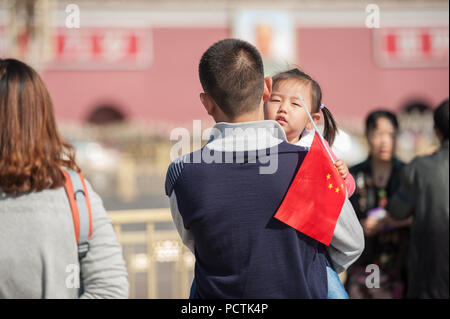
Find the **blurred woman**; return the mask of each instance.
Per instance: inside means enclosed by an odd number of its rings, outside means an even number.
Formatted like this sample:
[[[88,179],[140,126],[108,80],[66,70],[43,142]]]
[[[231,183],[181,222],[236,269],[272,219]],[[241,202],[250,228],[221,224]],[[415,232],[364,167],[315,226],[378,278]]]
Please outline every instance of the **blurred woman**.
[[[369,114],[366,120],[366,136],[369,147],[369,155],[368,159],[350,169],[350,173],[356,178],[356,192],[350,199],[363,227],[365,238],[365,250],[356,263],[349,268],[346,286],[350,298],[403,298],[405,289],[405,257],[411,219],[404,221],[395,221],[388,216],[384,208],[390,195],[394,193],[399,186],[399,173],[404,164],[395,158],[395,141],[398,129],[398,123],[395,115],[388,111],[378,110]],[[365,268],[372,264],[377,265],[380,272],[378,277],[375,268]]]
[[[51,98],[42,80],[34,70],[22,62],[12,59],[0,59],[0,298],[127,298],[129,289],[125,264],[121,249],[109,218],[106,213],[100,198],[86,181],[86,186],[92,212],[92,234],[88,242],[89,248],[86,255],[79,261],[77,245],[69,200],[64,188],[65,178],[62,170],[80,171],[75,161],[74,149],[63,140],[57,129]],[[81,281],[78,285],[74,276],[78,276],[81,270]]]

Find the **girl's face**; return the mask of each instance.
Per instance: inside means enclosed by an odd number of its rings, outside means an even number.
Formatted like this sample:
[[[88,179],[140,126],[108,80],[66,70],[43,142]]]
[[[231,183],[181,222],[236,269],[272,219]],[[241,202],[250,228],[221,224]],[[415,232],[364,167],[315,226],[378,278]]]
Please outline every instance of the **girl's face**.
[[[296,143],[299,139],[301,134],[305,128],[312,129],[313,127],[309,120],[308,116],[301,104],[297,94],[300,93],[303,98],[310,113],[311,113],[312,101],[311,86],[308,82],[295,79],[285,79],[277,82],[273,88],[271,95],[266,104],[265,111],[265,120],[275,120],[282,126],[290,143]],[[320,117],[319,113],[310,114],[316,122]]]

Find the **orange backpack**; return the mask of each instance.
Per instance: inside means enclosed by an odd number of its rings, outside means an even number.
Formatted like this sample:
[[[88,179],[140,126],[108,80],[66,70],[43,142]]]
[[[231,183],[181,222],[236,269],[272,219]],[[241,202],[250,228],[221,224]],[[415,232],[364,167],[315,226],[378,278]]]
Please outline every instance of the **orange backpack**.
[[[69,201],[71,208],[76,240],[78,247],[78,255],[80,260],[86,255],[89,249],[89,245],[88,241],[92,234],[92,218],[90,202],[85,182],[82,174],[71,170],[62,170],[65,177],[65,185],[64,185]]]

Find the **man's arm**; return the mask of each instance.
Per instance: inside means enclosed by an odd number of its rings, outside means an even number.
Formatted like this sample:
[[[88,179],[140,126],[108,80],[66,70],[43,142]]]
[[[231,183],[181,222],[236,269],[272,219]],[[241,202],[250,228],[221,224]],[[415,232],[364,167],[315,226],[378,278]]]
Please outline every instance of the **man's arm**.
[[[344,271],[359,258],[364,249],[364,234],[361,225],[351,204],[348,198],[346,198],[335,228],[332,240],[328,249],[329,254],[334,268],[337,273],[340,273]]]
[[[171,164],[168,169],[166,176],[165,188],[166,194],[169,198],[171,215],[174,222],[176,228],[181,238],[183,243],[194,253],[194,242],[192,234],[189,230],[184,227],[183,218],[179,209],[177,200],[177,196],[174,188],[177,182],[181,175],[184,168],[184,163],[188,155],[182,155],[173,162]]]
[[[184,244],[190,249],[192,253],[195,253],[194,248],[194,240],[191,232],[184,227],[183,220],[180,211],[179,212],[176,196],[175,191],[172,191],[172,193],[170,196],[170,208],[173,220],[177,230],[182,240],[183,244]]]

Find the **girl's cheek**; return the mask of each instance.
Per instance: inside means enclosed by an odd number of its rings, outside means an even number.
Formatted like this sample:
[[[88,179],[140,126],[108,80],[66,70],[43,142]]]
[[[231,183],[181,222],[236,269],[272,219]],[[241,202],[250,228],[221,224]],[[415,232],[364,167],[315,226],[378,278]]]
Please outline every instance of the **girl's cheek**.
[[[265,115],[266,119],[272,120],[275,119],[276,115],[275,107],[269,103],[268,103],[265,111]]]

